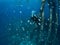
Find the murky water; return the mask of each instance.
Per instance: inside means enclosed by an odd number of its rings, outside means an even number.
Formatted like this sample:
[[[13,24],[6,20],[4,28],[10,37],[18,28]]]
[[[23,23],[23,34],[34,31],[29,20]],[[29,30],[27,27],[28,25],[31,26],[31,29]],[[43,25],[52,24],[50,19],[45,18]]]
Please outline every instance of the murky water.
[[[51,0],[53,1],[45,0],[47,1],[43,0],[0,0],[0,45],[59,45],[60,43],[59,44],[60,40],[60,27],[59,29],[60,25],[60,0]]]

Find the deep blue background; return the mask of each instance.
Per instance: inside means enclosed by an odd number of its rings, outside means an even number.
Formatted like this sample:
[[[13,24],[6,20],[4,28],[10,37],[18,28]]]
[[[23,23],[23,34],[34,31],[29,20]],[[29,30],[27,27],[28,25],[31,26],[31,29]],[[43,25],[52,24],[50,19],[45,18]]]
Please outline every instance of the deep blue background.
[[[32,11],[36,11],[36,15],[38,13],[41,5],[41,1],[40,0],[30,0],[29,2],[28,0],[0,0],[0,45],[6,45],[8,42],[6,37],[8,36],[8,32],[6,32],[7,31],[7,27],[6,27],[9,23],[14,23],[21,20],[25,20],[26,21],[27,19],[29,19],[30,16],[31,16],[31,13]],[[48,9],[49,10],[47,4],[45,5],[45,17],[47,19],[49,15]],[[22,11],[22,13],[19,12]],[[48,10],[46,11],[46,10]],[[60,29],[59,29],[60,30]],[[59,31],[58,31],[59,32]],[[59,33],[58,33],[59,34]],[[6,41],[6,42],[5,42]]]

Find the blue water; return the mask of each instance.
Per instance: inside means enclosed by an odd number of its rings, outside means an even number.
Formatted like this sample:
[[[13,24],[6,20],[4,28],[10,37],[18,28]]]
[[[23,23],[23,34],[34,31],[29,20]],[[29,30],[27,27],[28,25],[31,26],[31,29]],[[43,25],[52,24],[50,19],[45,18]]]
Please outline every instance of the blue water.
[[[27,21],[27,20],[29,20],[30,17],[31,17],[32,14],[32,11],[35,11],[36,14],[38,14],[39,11],[40,11],[40,7],[41,7],[41,0],[0,0],[0,45],[24,45],[24,44],[22,43],[23,41],[20,41],[20,38],[23,37],[25,38],[23,35],[25,34],[25,32],[20,31],[22,26],[23,27]],[[49,12],[47,12],[49,10],[47,4],[45,5],[45,18],[48,19],[49,16]],[[24,27],[26,28],[26,26],[30,26],[27,30],[30,29],[31,30],[31,28],[33,29],[34,28],[33,26],[32,27],[29,24]],[[18,36],[14,37],[17,34],[18,35],[18,34],[21,34]],[[28,43],[28,38],[27,41],[24,42]],[[21,20],[23,24],[21,24]],[[9,30],[13,30],[9,32]],[[33,43],[34,41],[29,43]],[[19,31],[16,31],[16,30],[19,30]],[[58,35],[58,38],[59,38],[59,35]],[[28,45],[31,45],[31,44],[28,44]],[[36,45],[36,44],[33,44],[33,45]],[[11,27],[12,29],[10,29]],[[14,38],[13,40],[12,38]],[[25,44],[25,45],[27,45],[27,44]],[[57,33],[60,34],[60,33]],[[46,10],[48,10],[46,11]],[[18,28],[16,29],[16,28]],[[24,29],[23,29],[24,30]],[[59,29],[60,30],[60,29]],[[20,31],[20,32],[19,31]],[[59,32],[59,31],[58,31]],[[17,33],[18,33],[18,34]],[[15,41],[15,42],[14,41]],[[17,42],[17,43],[16,43]],[[15,43],[15,44],[14,43]]]

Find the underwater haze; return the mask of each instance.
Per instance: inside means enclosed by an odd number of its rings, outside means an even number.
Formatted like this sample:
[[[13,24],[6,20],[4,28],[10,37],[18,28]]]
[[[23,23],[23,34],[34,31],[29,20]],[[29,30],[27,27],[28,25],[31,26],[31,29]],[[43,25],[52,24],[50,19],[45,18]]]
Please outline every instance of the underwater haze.
[[[44,0],[0,0],[0,45],[60,45],[60,6],[59,8],[60,4],[59,6],[59,0],[55,2],[54,3],[55,0],[51,1],[51,2],[47,0],[46,1]],[[50,4],[52,1],[52,4],[53,8],[51,8],[51,4],[49,8],[48,3]],[[41,9],[41,5],[44,5],[44,8]],[[54,7],[55,5],[54,5],[56,2],[56,8]],[[52,11],[53,12],[48,11],[51,9]],[[57,16],[56,14],[57,12]]]

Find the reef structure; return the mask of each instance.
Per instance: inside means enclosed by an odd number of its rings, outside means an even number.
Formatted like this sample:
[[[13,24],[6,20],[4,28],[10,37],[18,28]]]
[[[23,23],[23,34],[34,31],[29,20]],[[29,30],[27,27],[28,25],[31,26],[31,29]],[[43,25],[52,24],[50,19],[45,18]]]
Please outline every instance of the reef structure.
[[[57,0],[42,0],[42,3],[41,3],[42,4],[40,9],[40,12],[39,13],[38,16],[34,16],[31,18],[33,20],[33,22],[35,22],[37,24],[38,27],[37,26],[38,34],[37,34],[39,38],[39,41],[37,37],[37,42],[39,42],[39,43],[37,43],[37,45],[55,45],[55,42],[56,42],[57,38],[56,36],[57,36],[57,30],[58,30],[58,18],[59,18],[58,16],[59,16],[58,10],[59,10],[60,6],[57,6],[57,5],[60,5],[60,0],[57,1]],[[49,17],[47,21],[44,17],[44,6],[45,6],[46,1],[47,1],[48,4],[49,12],[50,14],[49,14]],[[44,36],[42,36],[42,38],[41,38],[42,32]],[[58,4],[56,4],[58,2]],[[46,33],[46,34],[45,34]],[[45,38],[44,38],[45,37]],[[41,38],[41,39],[40,39]],[[42,39],[42,40],[41,39]]]

